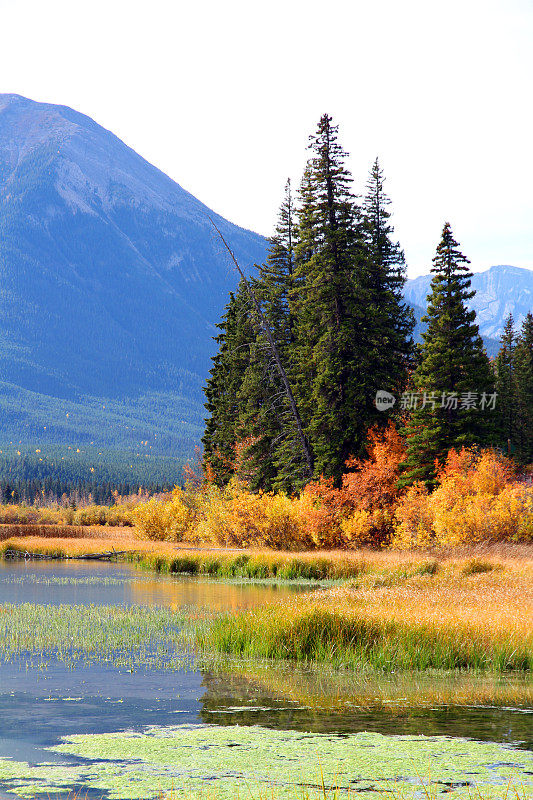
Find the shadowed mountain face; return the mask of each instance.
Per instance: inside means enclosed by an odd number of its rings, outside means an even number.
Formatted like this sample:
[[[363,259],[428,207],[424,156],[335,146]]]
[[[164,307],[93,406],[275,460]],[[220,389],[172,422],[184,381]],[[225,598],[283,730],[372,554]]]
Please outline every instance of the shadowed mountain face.
[[[103,428],[117,426],[116,415],[106,419],[103,408],[94,398],[106,398],[126,412],[133,403],[137,410],[135,441],[146,437],[142,429],[145,403],[162,397],[169,415],[194,424],[195,438],[203,416],[201,388],[208,373],[216,323],[237,280],[207,216],[211,215],[245,267],[264,260],[267,244],[262,237],[225,221],[91,119],[68,108],[34,102],[15,95],[0,95],[0,412],[3,417],[0,438],[67,440],[75,433],[88,441],[97,439]],[[172,453],[174,438],[169,428],[166,449]],[[46,405],[50,418],[44,426],[41,412]],[[99,406],[98,420],[91,411],[91,404]],[[67,419],[66,403],[74,403]]]

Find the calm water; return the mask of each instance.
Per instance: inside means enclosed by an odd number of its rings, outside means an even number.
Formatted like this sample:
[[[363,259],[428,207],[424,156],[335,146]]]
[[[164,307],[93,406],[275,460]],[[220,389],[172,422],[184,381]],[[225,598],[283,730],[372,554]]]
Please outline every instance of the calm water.
[[[310,678],[303,670],[281,668],[273,681],[197,669],[174,671],[141,670],[133,673],[118,670],[103,663],[71,670],[52,659],[45,669],[26,669],[23,663],[0,665],[0,755],[34,763],[50,759],[50,753],[41,749],[57,743],[62,736],[77,733],[93,733],[142,728],[147,725],[173,725],[181,723],[240,724],[315,731],[345,732],[372,731],[388,734],[415,734],[460,736],[511,743],[533,750],[533,712],[518,708],[446,708],[401,710],[342,707],[336,711],[308,708],[305,702],[286,698],[298,696],[299,686]],[[191,578],[160,577],[114,565],[43,563],[0,563],[0,603],[157,605],[180,609],[205,608],[218,611],[247,608],[289,596],[305,587],[235,584]],[[311,678],[327,687],[328,675]]]

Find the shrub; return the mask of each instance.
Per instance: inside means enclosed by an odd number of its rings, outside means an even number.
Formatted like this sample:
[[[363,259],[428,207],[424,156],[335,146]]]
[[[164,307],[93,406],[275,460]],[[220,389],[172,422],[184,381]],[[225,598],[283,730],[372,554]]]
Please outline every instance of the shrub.
[[[393,546],[400,549],[418,547],[428,547],[434,540],[433,521],[429,503],[429,492],[424,482],[417,482],[411,486],[407,490],[397,506],[394,517],[394,530],[391,542]]]
[[[145,537],[151,540],[181,541],[187,531],[190,515],[189,509],[181,501],[178,497],[173,497],[171,501],[166,501],[155,498],[140,504],[133,510],[133,520]]]
[[[397,507],[395,514],[395,529],[392,541],[394,546],[401,547],[426,546],[432,544],[450,546],[475,544],[484,541],[533,541],[533,487],[528,487],[513,480],[513,468],[509,460],[491,450],[485,450],[479,454],[463,448],[459,453],[451,449],[445,466],[439,473],[440,484],[431,495],[423,484],[418,483],[409,488]]]
[[[393,531],[393,515],[391,511],[383,509],[377,509],[370,511],[360,509],[341,521],[341,527],[343,538],[343,543],[352,547],[368,546],[373,547],[382,547],[389,544]]]
[[[346,461],[347,472],[343,475],[342,484],[343,507],[372,511],[376,509],[391,509],[396,502],[398,494],[397,484],[400,473],[400,465],[405,457],[405,446],[393,423],[389,422],[385,429],[374,427],[369,430],[367,440],[367,449],[368,457],[364,460],[352,458]]]
[[[196,534],[201,540],[216,541],[219,545],[245,547],[263,547],[296,549],[303,549],[313,545],[312,538],[305,528],[314,509],[313,503],[307,498],[293,501],[283,494],[252,494],[241,484],[234,479],[223,491],[213,484],[205,488],[197,512],[196,520],[197,524]]]

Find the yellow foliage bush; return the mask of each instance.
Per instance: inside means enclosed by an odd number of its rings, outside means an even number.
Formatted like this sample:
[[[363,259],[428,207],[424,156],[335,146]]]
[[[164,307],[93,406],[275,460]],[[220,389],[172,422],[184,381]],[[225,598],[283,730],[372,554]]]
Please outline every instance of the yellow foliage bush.
[[[196,536],[203,541],[215,541],[218,545],[244,547],[263,547],[301,549],[311,546],[312,542],[303,529],[306,509],[302,509],[300,501],[292,500],[285,495],[253,494],[237,481],[233,481],[223,490],[214,485],[210,485],[204,489],[196,520]]]
[[[144,536],[150,540],[169,541],[182,541],[189,527],[191,515],[189,509],[178,496],[174,496],[168,501],[153,498],[136,506],[132,513],[134,522]]]
[[[369,511],[362,509],[356,511],[350,516],[342,520],[341,524],[342,538],[343,545],[354,547],[362,547],[366,546],[377,547],[387,545],[390,541],[393,531],[393,512],[382,508]]]
[[[105,525],[117,527],[132,525],[132,505],[116,505],[111,507],[92,504],[75,509],[69,506],[52,508],[21,505],[0,505],[0,524],[14,524],[27,525],[31,524],[52,525],[60,524],[64,525],[87,526]]]
[[[414,547],[426,547],[433,543],[434,539],[433,522],[429,501],[429,492],[424,482],[417,482],[409,487],[399,502],[395,511],[392,538],[391,542],[393,547],[400,549],[406,549]]]
[[[303,524],[304,520],[302,504],[295,500],[292,500],[282,493],[277,495],[262,495],[263,520],[259,535],[258,545],[275,548],[304,549],[311,546],[311,539],[307,534]]]
[[[214,542],[222,546],[245,546],[250,543],[254,533],[254,520],[258,497],[241,491],[237,482],[232,481],[223,490],[214,484],[208,485],[203,491],[201,501],[199,505],[196,532],[196,537],[203,541]]]
[[[35,524],[40,523],[40,509],[33,506],[6,504],[0,506],[0,524]]]

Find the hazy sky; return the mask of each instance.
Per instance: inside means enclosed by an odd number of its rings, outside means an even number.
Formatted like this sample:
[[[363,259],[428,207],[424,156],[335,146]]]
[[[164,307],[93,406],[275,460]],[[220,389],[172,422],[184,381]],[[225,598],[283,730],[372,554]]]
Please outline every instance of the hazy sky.
[[[430,0],[271,0],[263,5],[246,0],[144,0],[0,0],[0,92],[15,92],[37,100],[68,105],[93,117],[217,212],[238,224],[268,235],[274,224],[286,177],[298,184],[305,160],[307,139],[326,110],[340,126],[340,141],[351,154],[350,165],[358,189],[362,188],[372,160],[379,154],[393,202],[397,234],[406,252],[411,276],[427,271],[444,221],[448,218],[475,270],[503,262],[533,268],[533,0],[447,0],[441,3]]]

